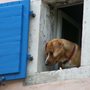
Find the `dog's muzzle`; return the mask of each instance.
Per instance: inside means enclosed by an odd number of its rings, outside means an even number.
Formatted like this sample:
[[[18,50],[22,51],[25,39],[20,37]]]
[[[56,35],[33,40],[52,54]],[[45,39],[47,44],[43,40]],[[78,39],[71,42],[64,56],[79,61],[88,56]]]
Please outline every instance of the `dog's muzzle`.
[[[48,64],[49,63],[45,62],[45,65],[48,66]]]
[[[46,67],[48,65],[49,53],[46,59],[45,63]]]

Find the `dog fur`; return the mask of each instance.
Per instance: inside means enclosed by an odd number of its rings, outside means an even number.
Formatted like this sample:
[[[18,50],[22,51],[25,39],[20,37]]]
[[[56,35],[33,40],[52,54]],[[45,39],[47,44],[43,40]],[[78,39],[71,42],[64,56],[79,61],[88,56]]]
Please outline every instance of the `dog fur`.
[[[59,65],[59,67],[64,68],[79,67],[80,65],[80,60],[81,52],[80,47],[76,44],[68,40],[64,39],[54,39],[49,41],[48,41],[45,46],[46,59],[45,62],[46,65],[53,65],[58,63]]]

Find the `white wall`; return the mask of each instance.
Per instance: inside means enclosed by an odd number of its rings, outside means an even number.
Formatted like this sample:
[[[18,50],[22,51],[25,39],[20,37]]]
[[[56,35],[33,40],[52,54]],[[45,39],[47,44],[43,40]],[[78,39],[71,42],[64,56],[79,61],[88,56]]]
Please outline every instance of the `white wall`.
[[[40,24],[39,37],[39,43],[38,50],[39,48],[38,53],[38,72],[47,70],[49,67],[46,67],[44,61],[45,63],[45,52],[44,54],[45,50],[44,48],[46,43],[46,42],[52,38],[52,33],[50,19],[51,19],[50,16],[50,11],[48,6],[42,3],[41,8],[40,20]]]
[[[38,72],[37,71],[38,67],[37,69],[38,61],[38,51],[39,39],[39,35],[40,23],[40,19],[41,5],[41,0],[31,0],[31,9],[34,13],[36,15],[35,18],[32,18],[31,16],[30,23],[30,27],[29,40],[29,52],[33,57],[33,61],[29,62],[28,65],[28,73]]]
[[[82,40],[82,50],[81,61],[81,65],[84,66],[88,66],[86,65],[90,66],[90,0],[84,0],[84,10],[83,23],[83,27]]]

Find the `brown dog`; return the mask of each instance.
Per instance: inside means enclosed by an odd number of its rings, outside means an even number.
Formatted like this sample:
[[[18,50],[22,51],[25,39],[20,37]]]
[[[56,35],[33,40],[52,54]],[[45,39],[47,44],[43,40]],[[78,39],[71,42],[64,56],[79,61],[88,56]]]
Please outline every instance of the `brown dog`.
[[[67,40],[63,39],[54,39],[52,40],[47,43],[46,42],[45,48],[46,56],[47,54],[45,64],[48,65],[53,65],[57,63],[59,63],[60,67],[63,68],[64,68],[79,67],[80,65],[80,56],[81,52],[80,47],[76,44]]]

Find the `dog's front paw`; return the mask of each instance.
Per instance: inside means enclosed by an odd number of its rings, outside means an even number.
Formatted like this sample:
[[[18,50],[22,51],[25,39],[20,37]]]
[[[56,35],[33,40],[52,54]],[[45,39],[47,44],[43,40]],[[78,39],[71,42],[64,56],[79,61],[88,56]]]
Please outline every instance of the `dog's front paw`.
[[[60,70],[62,70],[61,66],[59,69]]]

